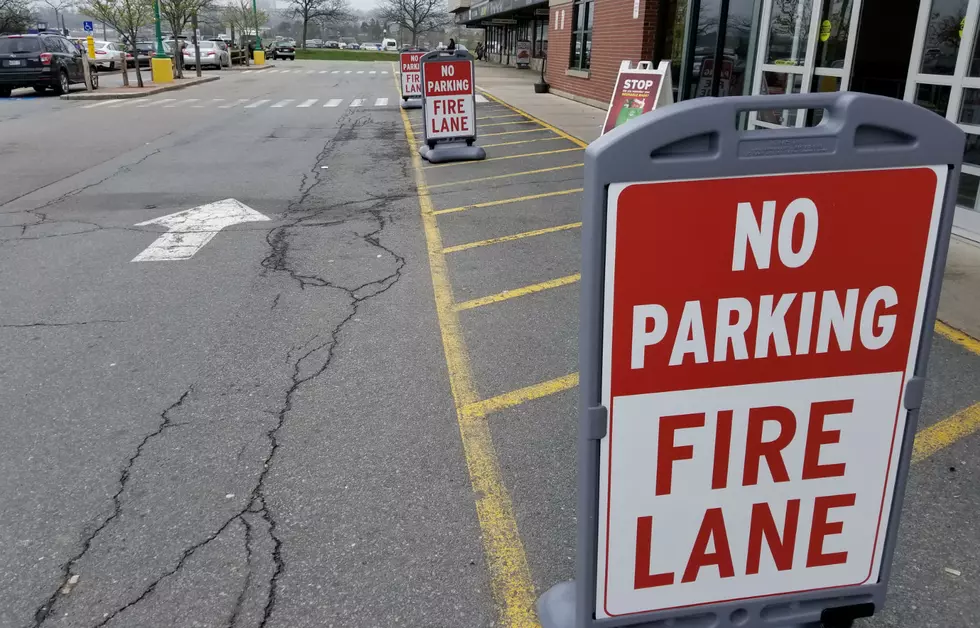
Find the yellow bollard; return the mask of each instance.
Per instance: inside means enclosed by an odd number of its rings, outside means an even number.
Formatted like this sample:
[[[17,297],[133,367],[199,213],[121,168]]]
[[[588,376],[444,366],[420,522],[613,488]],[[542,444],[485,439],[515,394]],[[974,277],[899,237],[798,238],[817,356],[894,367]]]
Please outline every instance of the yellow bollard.
[[[151,57],[151,71],[152,81],[157,84],[169,83],[174,81],[172,60],[169,58],[163,58]]]
[[[265,65],[265,54],[263,50],[255,50],[253,54],[253,59],[254,65]]]

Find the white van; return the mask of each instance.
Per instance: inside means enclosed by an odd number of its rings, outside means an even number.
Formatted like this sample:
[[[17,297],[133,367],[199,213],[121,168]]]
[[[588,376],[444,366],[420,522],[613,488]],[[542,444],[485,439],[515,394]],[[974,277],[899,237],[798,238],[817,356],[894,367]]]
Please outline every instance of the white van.
[[[398,51],[397,41],[394,39],[387,38],[382,40],[381,47],[382,51]]]

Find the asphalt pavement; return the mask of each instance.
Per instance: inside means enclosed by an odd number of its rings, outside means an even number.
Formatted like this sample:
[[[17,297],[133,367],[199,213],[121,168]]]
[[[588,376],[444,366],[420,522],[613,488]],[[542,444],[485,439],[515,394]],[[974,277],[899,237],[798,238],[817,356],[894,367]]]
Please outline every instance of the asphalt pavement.
[[[547,587],[573,576],[579,238],[583,143],[494,99],[482,97],[477,112],[484,162],[424,165],[411,150],[422,114],[400,111],[392,63],[287,61],[270,70],[224,73],[220,81],[134,101],[63,101],[48,97],[0,101],[0,290],[4,419],[0,429],[0,626],[338,626],[536,626],[532,602]],[[916,451],[888,607],[861,627],[975,626],[980,551],[974,521],[980,505],[977,437],[946,428],[980,401],[980,347],[936,333],[921,425],[933,439]],[[180,261],[133,261],[168,230],[145,221],[232,198],[270,219],[230,225]]]

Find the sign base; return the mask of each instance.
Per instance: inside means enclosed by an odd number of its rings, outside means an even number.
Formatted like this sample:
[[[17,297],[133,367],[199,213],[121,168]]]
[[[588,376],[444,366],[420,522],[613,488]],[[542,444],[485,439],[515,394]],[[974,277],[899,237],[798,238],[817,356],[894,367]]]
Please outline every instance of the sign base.
[[[410,97],[406,99],[402,99],[401,104],[401,109],[419,109],[423,107],[422,99],[419,97]]]
[[[542,628],[575,628],[576,586],[574,581],[564,581],[553,586],[541,595],[537,603],[537,611]]]
[[[436,144],[434,148],[429,148],[428,144],[424,144],[419,147],[419,155],[431,163],[439,163],[453,161],[469,161],[482,160],[486,158],[485,150],[481,147],[476,145],[468,146],[464,141],[458,142],[446,142]]]

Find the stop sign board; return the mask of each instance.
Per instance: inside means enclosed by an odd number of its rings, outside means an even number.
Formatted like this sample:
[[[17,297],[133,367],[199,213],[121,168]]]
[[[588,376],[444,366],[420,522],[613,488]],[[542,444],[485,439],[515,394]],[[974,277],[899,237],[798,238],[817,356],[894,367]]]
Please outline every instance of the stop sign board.
[[[473,76],[473,65],[471,60],[439,60],[433,59],[422,62],[422,73],[424,112],[425,140],[456,139],[469,139],[476,137],[475,96]]]
[[[400,52],[401,80],[401,90],[403,98],[422,95],[421,84],[421,78],[420,59],[426,53],[422,52]]]
[[[877,582],[909,411],[902,404],[906,384],[914,374],[949,167],[934,166],[609,185],[606,226],[601,399],[609,411],[608,434],[600,443],[596,617],[601,618]]]

